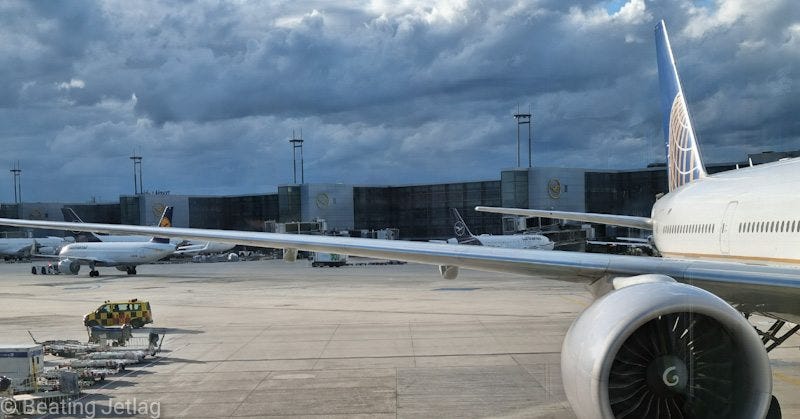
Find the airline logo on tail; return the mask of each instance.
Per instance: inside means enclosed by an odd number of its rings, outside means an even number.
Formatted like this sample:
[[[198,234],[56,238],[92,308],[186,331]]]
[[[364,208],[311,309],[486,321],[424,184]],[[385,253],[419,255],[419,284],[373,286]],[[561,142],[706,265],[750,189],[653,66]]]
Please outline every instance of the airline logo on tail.
[[[673,190],[682,185],[706,176],[700,157],[696,141],[682,93],[679,92],[675,97],[670,114],[668,145],[669,179],[669,191]]]
[[[454,226],[454,230],[456,237],[464,237],[466,234],[466,226],[463,221],[457,221]]]
[[[469,238],[473,236],[465,222],[456,208],[451,208],[455,219],[454,230],[456,237],[460,239],[465,238]]]
[[[171,219],[173,214],[173,206],[167,206],[164,211],[159,222],[159,227],[172,227]],[[150,242],[159,243],[169,243],[169,239],[160,237],[153,237]]]
[[[172,227],[170,218],[165,216],[160,220],[159,227]]]
[[[661,21],[656,27],[656,44],[663,119],[662,124],[666,141],[669,192],[689,182],[708,176],[702,162],[694,130],[683,93],[664,21]]]

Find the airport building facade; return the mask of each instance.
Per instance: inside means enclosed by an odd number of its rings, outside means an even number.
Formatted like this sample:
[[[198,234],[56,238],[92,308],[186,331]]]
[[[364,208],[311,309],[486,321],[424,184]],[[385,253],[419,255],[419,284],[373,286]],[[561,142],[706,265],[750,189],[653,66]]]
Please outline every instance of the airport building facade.
[[[340,184],[297,184],[280,186],[275,193],[229,196],[197,196],[146,194],[121,196],[118,203],[29,203],[0,205],[0,217],[63,221],[60,207],[71,206],[85,222],[155,225],[166,205],[175,206],[173,225],[179,227],[264,231],[266,222],[272,221],[281,223],[325,219],[329,230],[377,230],[385,228],[397,228],[401,239],[420,240],[453,238],[453,219],[450,208],[458,209],[474,234],[502,234],[517,230],[499,215],[474,211],[474,206],[497,206],[648,216],[657,195],[666,192],[666,169],[661,166],[635,170],[595,170],[572,168],[514,168],[501,171],[500,180],[489,180],[440,184],[367,186]],[[1,230],[4,236],[32,235],[36,237],[65,234],[57,231],[24,231],[8,227]],[[709,172],[733,169],[734,164],[710,166]],[[600,225],[598,235],[606,233]]]

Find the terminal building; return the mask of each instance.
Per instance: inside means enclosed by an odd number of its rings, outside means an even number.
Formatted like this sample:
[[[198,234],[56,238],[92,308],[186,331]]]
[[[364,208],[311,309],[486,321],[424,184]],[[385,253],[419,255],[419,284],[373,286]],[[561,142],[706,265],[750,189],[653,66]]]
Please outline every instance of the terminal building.
[[[519,230],[517,220],[503,220],[501,215],[475,212],[474,206],[495,206],[648,216],[657,196],[666,192],[666,171],[663,164],[637,170],[602,170],[536,167],[507,169],[500,172],[500,179],[439,184],[397,185],[351,185],[336,183],[310,183],[279,186],[275,193],[229,196],[195,196],[159,194],[122,195],[116,203],[38,203],[0,204],[0,217],[63,221],[61,207],[70,206],[85,222],[155,225],[165,206],[175,206],[173,225],[179,227],[265,231],[268,222],[282,223],[325,219],[329,230],[373,230],[397,228],[401,239],[412,240],[445,239],[453,236],[453,221],[450,208],[458,208],[474,234],[509,234]],[[65,235],[59,231],[24,231],[11,227],[0,227],[0,235],[11,237],[26,236]],[[763,153],[749,156],[748,161],[764,163],[800,153]],[[722,164],[706,167],[710,173],[734,169],[736,164]],[[597,237],[621,232],[606,231],[604,226],[596,226]],[[537,227],[534,222],[528,221],[530,227]],[[622,234],[638,234],[623,230]]]

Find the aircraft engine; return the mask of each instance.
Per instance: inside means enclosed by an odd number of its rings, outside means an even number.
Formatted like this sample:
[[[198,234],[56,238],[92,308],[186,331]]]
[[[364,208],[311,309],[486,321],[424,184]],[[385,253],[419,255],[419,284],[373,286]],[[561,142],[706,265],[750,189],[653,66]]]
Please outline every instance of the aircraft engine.
[[[80,266],[80,262],[67,259],[63,259],[58,262],[58,268],[59,272],[64,273],[69,273],[75,275],[79,274]]]
[[[754,329],[740,313],[721,299],[702,289],[673,281],[639,283],[622,287],[602,297],[584,311],[571,326],[563,342],[561,364],[564,389],[575,414],[580,418],[753,418],[766,416],[771,400],[772,380],[768,357],[761,341]]]

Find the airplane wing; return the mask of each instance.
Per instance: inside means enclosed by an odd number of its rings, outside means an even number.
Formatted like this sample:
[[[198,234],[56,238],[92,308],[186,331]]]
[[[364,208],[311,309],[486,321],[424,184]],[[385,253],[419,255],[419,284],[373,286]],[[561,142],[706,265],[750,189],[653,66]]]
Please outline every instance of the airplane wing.
[[[526,209],[478,206],[474,209],[480,212],[484,212],[531,217],[537,217],[568,220],[620,226],[649,230],[653,229],[652,219],[648,217],[642,217],[606,214],[573,212]]]
[[[9,219],[0,218],[0,225],[24,227],[90,231],[106,233],[124,233],[212,241],[270,248],[314,251],[401,260],[426,264],[526,275],[610,287],[613,278],[650,274],[662,274],[679,281],[703,288],[744,309],[765,313],[796,323],[800,323],[800,306],[796,303],[800,298],[800,269],[735,263],[556,251],[542,251],[454,245],[433,243],[339,237],[185,228],[168,228],[88,223],[77,225],[73,223]]]
[[[652,248],[651,244],[645,243],[636,242],[614,241],[601,241],[589,240],[585,243],[595,245],[607,245],[618,246],[635,247],[648,248]]]

